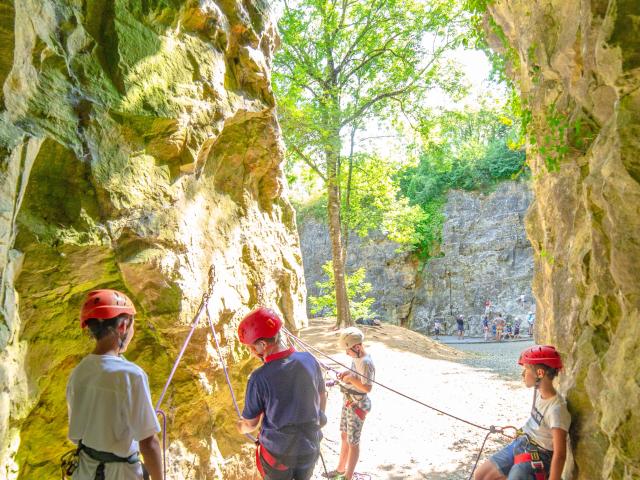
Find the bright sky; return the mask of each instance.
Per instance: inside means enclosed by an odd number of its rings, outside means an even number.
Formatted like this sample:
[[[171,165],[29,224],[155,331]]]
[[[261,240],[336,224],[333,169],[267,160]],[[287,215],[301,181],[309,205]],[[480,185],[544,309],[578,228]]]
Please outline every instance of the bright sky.
[[[492,97],[497,102],[504,103],[506,96],[506,86],[497,85],[489,80],[491,65],[485,53],[481,51],[458,48],[449,55],[451,59],[458,64],[465,76],[465,81],[468,85],[468,94],[462,99],[453,99],[440,89],[434,89],[430,94],[428,103],[432,108],[453,109],[472,108],[479,105],[479,101],[491,101]],[[412,161],[407,156],[407,147],[413,140],[413,131],[408,124],[402,135],[389,125],[370,122],[365,129],[357,134],[356,139],[355,151],[374,153],[389,160],[406,163]],[[303,198],[308,197],[310,185],[298,185],[290,185],[294,197]],[[346,157],[349,153],[349,145],[348,132],[343,140],[343,153]],[[322,190],[322,185],[319,180],[315,188]]]
[[[473,108],[478,105],[480,101],[490,101],[493,97],[498,102],[504,102],[506,95],[506,87],[497,85],[489,80],[491,64],[483,51],[458,48],[448,56],[458,64],[465,76],[465,81],[468,85],[469,91],[466,98],[455,100],[438,88],[432,90],[427,101],[428,105],[433,108],[451,109]],[[406,151],[406,145],[411,142],[411,128],[407,126],[406,135],[399,135],[392,127],[371,122],[366,129],[358,134],[356,140],[356,151],[375,152],[381,156],[392,160],[399,155],[403,155]],[[348,155],[348,138],[344,138],[344,153]]]

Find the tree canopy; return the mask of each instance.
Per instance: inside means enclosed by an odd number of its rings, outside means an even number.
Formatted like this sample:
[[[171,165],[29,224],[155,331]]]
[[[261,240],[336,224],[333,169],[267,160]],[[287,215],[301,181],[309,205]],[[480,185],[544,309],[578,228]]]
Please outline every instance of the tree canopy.
[[[312,168],[325,183],[335,282],[338,324],[349,324],[350,320],[344,270],[345,248],[343,240],[341,176],[347,171],[346,192],[350,192],[354,135],[373,117],[391,118],[399,113],[410,114],[413,106],[428,90],[436,85],[445,90],[455,85],[455,78],[443,54],[458,44],[461,38],[458,21],[460,13],[456,2],[438,0],[427,3],[410,0],[372,0],[367,2],[351,0],[299,0],[294,2],[285,1],[280,27],[283,46],[275,58],[274,78],[285,139],[289,152]],[[344,137],[351,140],[347,155],[343,149]],[[351,204],[346,193],[346,205]]]

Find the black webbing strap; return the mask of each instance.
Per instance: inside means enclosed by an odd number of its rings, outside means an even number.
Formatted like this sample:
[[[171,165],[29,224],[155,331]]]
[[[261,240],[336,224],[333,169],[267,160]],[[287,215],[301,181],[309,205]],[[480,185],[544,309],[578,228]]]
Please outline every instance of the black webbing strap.
[[[91,458],[99,462],[94,479],[95,480],[105,480],[105,463],[122,463],[135,464],[140,462],[139,452],[137,452],[127,457],[121,457],[109,452],[98,451],[87,446],[79,442],[78,451],[83,451]]]

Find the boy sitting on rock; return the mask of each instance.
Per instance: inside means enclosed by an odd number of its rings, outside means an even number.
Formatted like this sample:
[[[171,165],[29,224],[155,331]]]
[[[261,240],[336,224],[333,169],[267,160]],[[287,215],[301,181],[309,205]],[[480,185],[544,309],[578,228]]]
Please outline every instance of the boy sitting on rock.
[[[562,366],[560,355],[553,346],[533,346],[523,351],[518,362],[523,368],[523,379],[526,387],[534,387],[534,395],[531,416],[519,433],[517,438],[479,467],[474,476],[475,480],[560,480],[566,458],[566,439],[571,420],[565,401],[556,391],[553,385],[553,380]]]

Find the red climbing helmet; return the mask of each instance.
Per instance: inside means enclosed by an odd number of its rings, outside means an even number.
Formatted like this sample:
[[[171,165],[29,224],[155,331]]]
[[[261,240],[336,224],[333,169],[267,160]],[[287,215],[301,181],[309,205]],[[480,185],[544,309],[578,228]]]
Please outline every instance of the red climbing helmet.
[[[102,289],[89,292],[82,307],[80,317],[80,322],[81,328],[86,328],[88,320],[94,318],[100,320],[110,319],[122,314],[136,315],[136,311],[134,306],[130,299],[123,293],[115,290],[107,289]]]
[[[247,345],[251,345],[261,338],[272,338],[279,332],[282,326],[282,321],[275,312],[265,307],[259,307],[245,316],[238,326],[238,335],[240,342]]]
[[[547,345],[540,346],[539,344],[528,348],[522,352],[518,361],[518,365],[529,365],[542,364],[558,370],[563,367],[561,358],[555,347]]]

